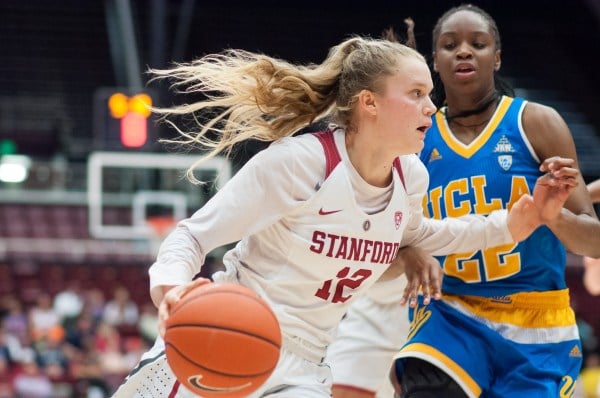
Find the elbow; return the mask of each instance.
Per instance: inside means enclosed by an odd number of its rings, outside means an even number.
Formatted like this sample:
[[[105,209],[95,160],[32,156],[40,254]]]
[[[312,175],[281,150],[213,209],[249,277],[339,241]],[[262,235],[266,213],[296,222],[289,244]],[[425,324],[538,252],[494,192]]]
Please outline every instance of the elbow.
[[[580,244],[574,243],[576,244],[564,244],[567,251],[577,255],[598,259],[600,258],[600,244],[594,244],[590,245]]]

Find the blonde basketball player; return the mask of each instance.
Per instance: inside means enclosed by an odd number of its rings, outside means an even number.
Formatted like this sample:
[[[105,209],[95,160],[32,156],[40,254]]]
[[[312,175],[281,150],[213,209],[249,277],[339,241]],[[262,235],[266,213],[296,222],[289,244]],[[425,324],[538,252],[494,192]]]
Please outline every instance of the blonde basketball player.
[[[409,330],[408,307],[404,305],[403,294],[408,288],[405,274],[398,275],[398,264],[394,264],[367,293],[355,301],[348,310],[338,327],[335,339],[328,347],[326,360],[332,368],[333,383],[332,390],[332,398],[391,398],[395,393],[388,376],[393,359],[399,348],[405,343]],[[425,274],[416,280],[427,280],[432,291],[422,291],[428,303],[432,293],[437,300],[441,297],[440,289],[443,272],[435,257],[424,254],[414,259],[420,262],[431,262],[416,268]],[[416,40],[414,34],[414,22],[409,18],[404,21],[407,26],[407,45],[416,49]],[[397,43],[398,39],[392,28],[383,32],[386,39]]]
[[[181,132],[188,143],[208,147],[207,157],[229,150],[234,144],[251,138],[275,142],[254,157],[203,207],[181,223],[167,236],[150,271],[150,295],[159,309],[161,335],[171,307],[189,287],[209,280],[191,281],[201,268],[207,252],[238,240],[238,244],[223,257],[226,270],[214,275],[213,280],[236,282],[252,289],[271,305],[279,320],[284,344],[276,371],[251,397],[327,398],[331,396],[331,372],[323,358],[337,326],[350,304],[373,285],[394,259],[402,237],[436,254],[466,251],[524,239],[546,220],[546,206],[561,206],[573,187],[578,171],[568,167],[570,161],[554,158],[534,197],[524,196],[509,212],[501,211],[484,216],[470,216],[462,219],[424,220],[421,204],[429,179],[416,154],[420,151],[435,108],[428,95],[432,89],[431,75],[422,55],[398,43],[353,37],[332,48],[322,65],[298,66],[263,55],[233,49],[156,73],[158,77],[172,78],[176,87],[202,100],[162,111],[166,115],[193,116],[201,125],[198,133]],[[177,382],[166,362],[160,337],[114,395],[118,397],[189,397],[202,394],[202,390],[188,391]],[[330,131],[291,137],[296,131],[329,114],[337,126]],[[534,201],[542,203],[540,212]]]

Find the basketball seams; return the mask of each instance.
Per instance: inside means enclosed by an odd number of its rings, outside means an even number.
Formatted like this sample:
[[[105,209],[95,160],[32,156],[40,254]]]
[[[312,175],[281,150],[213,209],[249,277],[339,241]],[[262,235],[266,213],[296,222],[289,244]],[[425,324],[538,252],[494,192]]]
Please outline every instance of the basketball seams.
[[[207,367],[195,361],[187,356],[181,351],[177,347],[170,343],[166,343],[166,346],[170,347],[176,352],[184,359],[191,364],[197,367],[212,373],[222,376],[236,378],[252,378],[264,376],[271,373],[275,369],[275,365],[274,367],[263,372],[252,374],[253,373],[248,374],[238,375],[224,372]]]
[[[282,346],[276,342],[269,339],[263,336],[249,332],[248,331],[225,327],[217,325],[204,323],[180,323],[176,325],[167,326],[166,330],[175,329],[181,327],[195,327],[204,328],[208,329],[215,330],[227,331],[241,334],[247,336],[256,338],[272,345],[279,350]]]
[[[196,300],[203,297],[211,296],[215,294],[233,294],[246,297],[253,300],[268,310],[273,319],[278,323],[278,320],[274,313],[272,309],[264,300],[257,296],[248,295],[247,293],[238,291],[233,289],[229,290],[225,290],[221,289],[213,291],[208,290],[204,291],[200,290],[193,295],[188,297],[188,294],[184,295],[172,310],[171,315],[173,315],[182,307],[187,303],[193,300]],[[187,293],[195,292],[193,290]],[[235,285],[238,286],[244,286],[242,285]]]
[[[233,397],[240,398],[246,396],[264,383],[276,368],[280,356],[282,336],[278,319],[268,303],[248,287],[238,284],[218,282],[196,286],[187,292],[172,306],[169,317],[166,321],[166,332],[164,336],[165,352],[170,367],[178,380],[193,391],[199,391],[202,396],[217,398]],[[241,382],[251,382],[248,386]]]

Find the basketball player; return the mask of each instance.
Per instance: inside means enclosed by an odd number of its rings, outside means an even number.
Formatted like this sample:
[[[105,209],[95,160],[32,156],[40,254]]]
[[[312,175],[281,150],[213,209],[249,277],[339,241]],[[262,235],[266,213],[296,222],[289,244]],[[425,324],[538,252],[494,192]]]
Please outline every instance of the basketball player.
[[[397,391],[403,397],[570,397],[581,366],[581,344],[564,277],[566,262],[565,249],[578,254],[600,257],[600,225],[582,179],[578,176],[580,183],[553,221],[539,228],[525,241],[484,250],[437,257],[444,269],[443,298],[426,306],[421,303],[413,310],[409,339],[397,357],[391,376],[401,383]],[[521,193],[531,192],[540,172],[540,160],[554,155],[576,159],[575,144],[567,126],[555,109],[511,96],[495,78],[501,63],[500,35],[496,23],[486,12],[471,4],[449,9],[438,21],[433,30],[433,68],[442,80],[432,98],[442,106],[435,115],[420,156],[430,174],[426,211],[433,217],[461,216],[470,213],[485,214],[493,209],[510,208]]]
[[[333,379],[332,394],[333,398],[390,398],[395,394],[389,379],[389,369],[399,348],[405,343],[409,328],[408,307],[402,303],[402,293],[407,287],[406,276],[402,274],[391,277],[397,270],[389,268],[382,278],[364,295],[353,302],[338,327],[335,340],[328,346],[326,360],[331,366]],[[425,279],[429,280],[429,286],[439,288],[443,272],[436,259],[424,254],[417,258],[427,261],[421,269],[430,273]],[[404,21],[407,26],[407,45],[416,49],[416,40],[414,34],[414,22],[409,18]],[[389,29],[383,32],[385,38],[397,42],[398,40],[393,30]],[[440,299],[440,291],[434,291],[434,299]],[[424,300],[430,301],[426,290]]]
[[[436,254],[467,251],[521,241],[542,224],[554,222],[555,214],[577,184],[578,172],[570,159],[554,158],[544,162],[545,176],[540,179],[534,196],[524,195],[509,212],[499,210],[487,216],[468,216],[462,219],[424,220],[421,203],[429,180],[425,169],[414,153],[420,151],[435,108],[428,95],[433,87],[427,64],[419,53],[396,42],[353,37],[332,48],[324,63],[311,66],[297,66],[275,58],[239,50],[209,55],[193,62],[154,73],[159,77],[173,79],[175,87],[202,100],[162,111],[165,116],[183,115],[202,123],[198,133],[181,132],[187,143],[209,148],[205,159],[228,150],[236,143],[252,138],[275,142],[248,161],[209,202],[188,219],[181,221],[162,243],[155,263],[150,268],[150,294],[159,311],[161,336],[171,308],[187,290],[209,280],[191,280],[198,273],[207,253],[218,247],[239,241],[222,259],[226,269],[213,275],[214,281],[239,283],[252,289],[271,305],[281,324],[283,345],[280,360],[272,376],[251,397],[331,397],[331,373],[323,359],[336,327],[349,305],[382,275],[395,256],[402,237]],[[200,384],[197,391],[186,390],[176,380],[165,359],[163,339],[159,339],[117,391],[116,397],[190,397],[215,388]],[[290,137],[294,132],[330,113],[337,126],[328,132]],[[193,167],[188,171],[193,181]]]

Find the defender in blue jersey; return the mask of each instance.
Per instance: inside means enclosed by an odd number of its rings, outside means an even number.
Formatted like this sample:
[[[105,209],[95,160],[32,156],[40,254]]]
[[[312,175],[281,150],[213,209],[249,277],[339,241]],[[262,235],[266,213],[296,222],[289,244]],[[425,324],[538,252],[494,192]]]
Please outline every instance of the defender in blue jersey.
[[[525,241],[474,252],[460,253],[437,258],[444,269],[443,299],[425,306],[421,301],[411,311],[411,326],[407,342],[398,354],[392,370],[392,378],[401,397],[411,398],[440,397],[567,397],[572,396],[582,361],[582,350],[565,280],[566,249],[579,254],[600,257],[600,226],[584,184],[581,180],[579,185],[560,212],[559,220],[540,227]],[[468,214],[488,214],[494,210],[508,208],[523,194],[531,193],[540,174],[540,160],[554,155],[576,159],[575,146],[568,127],[554,109],[507,95],[504,86],[497,83],[495,73],[500,68],[500,36],[494,20],[480,8],[468,5],[451,9],[439,19],[433,31],[433,66],[443,83],[438,101],[440,107],[426,136],[424,149],[420,155],[430,174],[430,182],[424,208],[432,218],[456,217]]]

